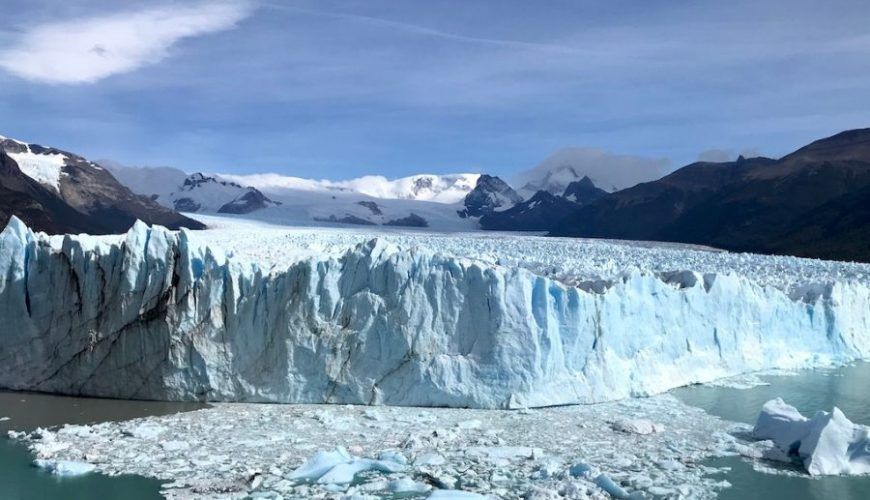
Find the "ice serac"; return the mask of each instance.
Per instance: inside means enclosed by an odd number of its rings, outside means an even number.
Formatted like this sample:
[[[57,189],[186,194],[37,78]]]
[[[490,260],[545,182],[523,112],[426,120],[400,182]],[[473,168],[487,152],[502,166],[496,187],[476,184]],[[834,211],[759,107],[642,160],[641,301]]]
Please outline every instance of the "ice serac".
[[[13,221],[0,235],[0,387],[81,395],[142,399],[376,404],[497,408],[595,402],[656,393],[678,386],[772,367],[787,368],[838,362],[870,357],[870,292],[864,282],[830,283],[797,296],[737,275],[700,275],[688,271],[662,275],[635,271],[594,290],[572,287],[529,271],[439,254],[420,248],[405,249],[375,238],[336,257],[309,257],[269,270],[192,243],[189,234],[137,223],[121,242],[109,243],[84,236],[52,239]]]
[[[754,438],[771,440],[784,456],[799,461],[810,475],[870,474],[870,427],[854,424],[835,406],[831,412],[819,411],[810,419],[805,417],[795,408],[787,404],[778,398],[765,403],[753,432]]]

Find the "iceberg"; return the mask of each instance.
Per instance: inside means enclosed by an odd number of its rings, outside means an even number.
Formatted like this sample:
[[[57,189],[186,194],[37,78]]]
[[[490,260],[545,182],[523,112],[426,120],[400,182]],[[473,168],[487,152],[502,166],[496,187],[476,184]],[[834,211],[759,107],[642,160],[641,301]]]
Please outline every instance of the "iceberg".
[[[804,416],[795,408],[787,404],[779,397],[768,402],[764,405],[752,434],[756,439],[771,440],[783,456],[800,463],[810,475],[835,475],[870,474],[870,427],[852,423],[836,406],[831,412],[819,411],[811,419]]]
[[[353,457],[342,447],[338,447],[334,452],[320,451],[289,475],[289,479],[304,481],[314,481],[325,484],[348,484],[353,482],[357,474],[368,471],[376,471],[388,473],[398,472],[404,470],[405,466],[396,462],[388,460],[377,460]]]
[[[870,358],[870,288],[865,280],[844,280],[803,287],[799,295],[736,273],[661,273],[633,268],[599,286],[572,285],[529,269],[435,251],[423,246],[402,246],[377,236],[337,254],[311,252],[283,264],[259,265],[202,243],[203,236],[138,223],[121,239],[36,234],[14,217],[0,236],[0,359],[0,386],[10,389],[129,399],[516,408],[600,402],[660,393],[675,387],[759,370],[824,365]],[[515,249],[530,244],[518,236],[509,242]]]
[[[86,462],[63,460],[36,459],[34,462],[36,466],[44,469],[53,475],[62,476],[77,476],[91,473],[95,470],[95,466]]]

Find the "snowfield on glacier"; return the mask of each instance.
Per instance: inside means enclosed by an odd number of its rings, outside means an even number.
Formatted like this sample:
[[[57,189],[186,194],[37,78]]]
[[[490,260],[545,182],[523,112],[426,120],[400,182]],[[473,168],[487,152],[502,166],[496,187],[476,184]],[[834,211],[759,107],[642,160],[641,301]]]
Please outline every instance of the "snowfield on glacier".
[[[34,234],[15,219],[0,237],[0,315],[7,323],[0,346],[0,385],[11,389],[139,399],[513,408],[599,402],[660,393],[672,388],[765,369],[787,369],[836,364],[870,357],[870,290],[867,265],[736,254],[677,246],[543,238],[500,234],[438,235],[422,232],[296,229],[232,219],[203,217],[215,230],[175,233],[138,224],[124,237],[50,237]]]
[[[326,255],[337,256],[373,238],[383,239],[403,248],[425,248],[440,253],[506,267],[520,267],[569,285],[592,287],[596,284],[609,283],[633,271],[658,274],[690,271],[699,274],[736,274],[763,286],[771,286],[796,294],[837,282],[858,283],[870,286],[870,264],[829,261],[781,256],[728,252],[701,246],[675,243],[569,238],[553,238],[519,233],[497,232],[465,232],[451,233],[381,228],[327,228],[293,227],[236,217],[187,214],[208,225],[210,229],[191,233],[192,239],[199,244],[223,249],[231,255],[268,267],[280,267],[303,258]]]

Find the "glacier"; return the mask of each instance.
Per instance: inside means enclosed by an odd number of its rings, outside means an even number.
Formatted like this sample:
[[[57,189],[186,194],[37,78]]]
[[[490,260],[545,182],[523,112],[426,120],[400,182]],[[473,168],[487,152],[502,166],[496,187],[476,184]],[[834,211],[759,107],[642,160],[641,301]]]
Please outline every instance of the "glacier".
[[[336,253],[316,252],[266,266],[211,247],[197,234],[137,224],[121,239],[35,234],[15,217],[0,235],[0,386],[10,389],[134,399],[514,408],[600,402],[660,393],[675,387],[771,368],[787,369],[843,363],[870,357],[870,285],[865,279],[799,283],[784,289],[736,272],[703,272],[687,269],[664,272],[633,268],[605,280],[572,282],[522,267],[436,251],[424,246],[395,244],[388,237],[376,236]]]

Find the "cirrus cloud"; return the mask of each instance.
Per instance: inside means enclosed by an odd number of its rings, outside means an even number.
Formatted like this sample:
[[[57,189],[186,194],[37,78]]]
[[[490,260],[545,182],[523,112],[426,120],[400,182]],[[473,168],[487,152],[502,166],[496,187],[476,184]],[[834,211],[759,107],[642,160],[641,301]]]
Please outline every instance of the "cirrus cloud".
[[[29,81],[58,84],[80,84],[96,82],[112,75],[131,71],[146,65],[157,63],[167,57],[172,46],[182,39],[230,29],[250,14],[251,8],[247,2],[226,2],[213,4],[199,4],[183,6],[172,5],[36,25],[25,30],[17,44],[0,52],[0,68]]]

